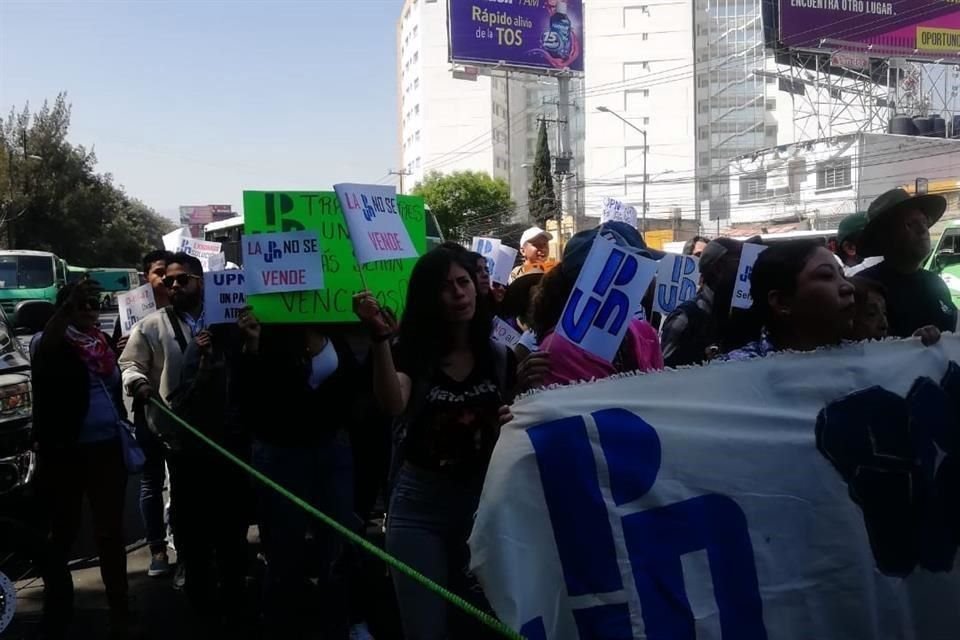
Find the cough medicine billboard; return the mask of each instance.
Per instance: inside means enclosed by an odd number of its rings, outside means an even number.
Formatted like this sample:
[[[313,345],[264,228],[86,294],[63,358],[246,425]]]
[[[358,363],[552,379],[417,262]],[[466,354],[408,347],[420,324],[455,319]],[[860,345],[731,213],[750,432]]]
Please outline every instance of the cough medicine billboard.
[[[867,47],[877,56],[889,54],[936,58],[960,56],[960,3],[953,0],[779,0],[780,41],[784,46],[796,48],[818,48],[843,44]]]
[[[501,64],[511,67],[531,69],[583,71],[583,15],[582,0],[448,0],[451,61],[461,63]]]

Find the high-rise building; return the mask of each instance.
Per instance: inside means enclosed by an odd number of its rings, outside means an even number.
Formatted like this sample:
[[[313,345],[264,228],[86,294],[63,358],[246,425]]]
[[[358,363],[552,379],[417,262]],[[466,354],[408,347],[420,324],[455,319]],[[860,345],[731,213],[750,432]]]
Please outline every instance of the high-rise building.
[[[696,146],[693,38],[691,0],[679,0],[653,3],[645,0],[599,0],[585,4],[585,83],[586,137],[585,143],[586,181],[585,197],[587,214],[599,215],[603,197],[613,197],[633,205],[641,212],[646,182],[647,217],[666,218],[679,212],[686,218],[692,217],[695,193],[693,174]],[[644,155],[647,168],[644,176]]]
[[[729,168],[731,160],[749,153],[810,138],[877,130],[876,107],[887,93],[859,80],[814,73],[776,62],[765,41],[762,0],[596,0],[586,5],[585,28],[587,133],[586,138],[587,214],[599,215],[603,196],[619,198],[641,210],[645,184],[648,217],[696,219],[704,225],[710,220],[730,217]],[[646,130],[647,171],[643,172],[644,136],[635,129]],[[624,118],[627,124],[610,113],[598,111],[598,106]]]
[[[455,65],[448,61],[447,0],[405,0],[398,25],[397,38],[400,170],[404,171],[403,188],[408,191],[431,171],[446,173],[466,170],[481,171],[508,181],[516,208],[505,217],[526,223],[528,192],[536,146],[539,118],[547,118],[551,137],[551,150],[555,156],[558,151],[557,123],[559,116],[557,80],[531,73]],[[571,136],[572,175],[567,182],[570,192],[566,201],[575,208],[581,201],[576,181],[583,179],[583,111],[580,96],[581,80],[573,79],[568,120]]]

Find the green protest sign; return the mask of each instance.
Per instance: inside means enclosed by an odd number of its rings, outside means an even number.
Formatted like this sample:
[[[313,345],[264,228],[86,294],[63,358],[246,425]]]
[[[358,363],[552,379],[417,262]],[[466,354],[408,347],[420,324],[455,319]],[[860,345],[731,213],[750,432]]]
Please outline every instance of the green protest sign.
[[[363,288],[359,267],[355,259],[349,235],[336,194],[332,191],[309,192],[246,191],[243,195],[245,234],[306,230],[317,230],[320,239],[322,267],[324,271],[324,289],[303,292],[248,296],[247,300],[263,323],[357,322],[352,310],[352,296]],[[401,314],[405,304],[409,277],[416,258],[370,263],[363,268],[363,280],[382,306],[388,307]],[[424,203],[422,197],[398,196],[397,201],[402,219],[418,252],[422,254],[426,248]]]

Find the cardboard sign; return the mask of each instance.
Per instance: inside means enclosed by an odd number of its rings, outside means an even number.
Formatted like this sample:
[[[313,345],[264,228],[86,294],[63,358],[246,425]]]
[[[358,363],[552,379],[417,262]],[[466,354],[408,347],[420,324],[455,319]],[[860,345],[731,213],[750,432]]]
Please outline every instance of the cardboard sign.
[[[659,262],[654,301],[654,311],[658,312],[665,316],[670,314],[681,304],[696,297],[700,279],[698,265],[699,259],[693,256],[687,256],[672,254],[667,254]]]
[[[255,310],[258,319],[263,323],[312,323],[323,322],[352,323],[359,322],[352,310],[352,296],[361,290],[360,267],[355,259],[348,231],[336,195],[332,192],[276,192],[246,191],[244,195],[244,228],[247,235],[268,232],[311,230],[319,234],[322,255],[325,289],[306,292],[248,296],[248,302]],[[416,260],[409,258],[369,264],[363,267],[364,280],[380,304],[393,310],[400,316],[405,305],[408,281]],[[426,248],[424,203],[421,197],[398,196],[400,215],[418,252],[423,252]]]
[[[125,293],[118,293],[116,297],[118,304],[118,316],[117,320],[121,325],[121,335],[125,336],[129,335],[134,325],[148,315],[157,310],[153,289],[150,284],[146,284]]]
[[[481,255],[486,259],[488,273],[492,276],[495,272],[497,263],[499,259],[499,251],[502,243],[499,239],[487,237],[473,237],[471,250]]]
[[[953,409],[960,382],[960,337],[945,334],[935,346],[923,347],[918,340],[873,341],[805,353],[779,353],[745,362],[720,363],[544,390],[525,396],[511,407],[515,419],[503,426],[490,462],[469,542],[471,567],[498,618],[527,638],[575,639],[652,638],[675,640],[948,639],[960,628],[960,566],[957,555],[955,484],[947,482],[960,451],[948,443],[956,431]]]
[[[217,270],[213,267],[223,267],[224,261],[221,251],[221,243],[217,242],[209,242],[199,239],[183,237],[180,244],[179,251],[195,257],[199,259],[204,271],[212,271]]]
[[[605,197],[603,201],[603,208],[601,214],[601,224],[607,222],[615,221],[622,222],[634,227],[637,225],[638,215],[634,206],[627,205],[616,199]]]
[[[753,266],[760,253],[768,247],[751,243],[745,243],[742,248],[741,259],[740,259],[732,302],[732,307],[743,309],[749,309],[752,305],[752,298],[750,294],[750,278]]]
[[[612,361],[657,269],[657,262],[641,256],[598,235],[582,268],[556,329],[559,335],[586,350],[608,361]]]
[[[494,341],[513,350],[521,340],[522,334],[508,323],[498,317],[494,317],[491,337]]]
[[[396,200],[395,188],[391,186],[348,184],[333,185],[349,230],[357,261],[362,264],[386,260],[418,257],[419,253],[415,248],[400,216]]]
[[[208,325],[221,324],[232,324],[237,322],[237,317],[246,304],[245,279],[243,270],[228,270],[230,271],[208,272],[204,274],[204,316]]]
[[[246,278],[246,293],[253,294],[283,293],[324,289],[323,266],[319,241],[316,231],[295,231],[282,233],[260,234],[242,237],[241,242]]]
[[[164,248],[168,251],[175,252],[180,251],[183,238],[190,238],[191,236],[189,228],[185,227],[181,227],[163,236],[162,240]]]
[[[499,248],[499,256],[495,265],[495,270],[491,272],[491,280],[495,283],[508,286],[510,282],[510,275],[514,267],[518,251],[511,247],[501,244]]]

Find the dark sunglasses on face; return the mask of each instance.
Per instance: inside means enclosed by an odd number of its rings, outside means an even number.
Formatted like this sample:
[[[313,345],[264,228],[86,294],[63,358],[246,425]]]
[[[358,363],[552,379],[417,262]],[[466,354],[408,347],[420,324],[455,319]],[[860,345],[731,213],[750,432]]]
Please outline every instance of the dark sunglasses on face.
[[[198,279],[200,277],[192,274],[181,273],[176,276],[168,276],[162,279],[162,284],[167,288],[172,288],[175,282],[182,287],[186,287],[192,277]]]

